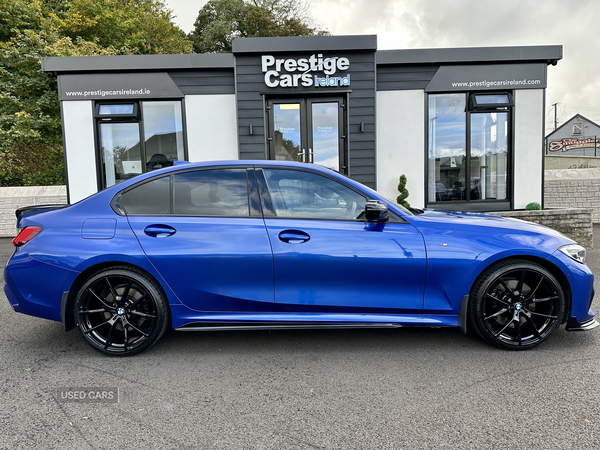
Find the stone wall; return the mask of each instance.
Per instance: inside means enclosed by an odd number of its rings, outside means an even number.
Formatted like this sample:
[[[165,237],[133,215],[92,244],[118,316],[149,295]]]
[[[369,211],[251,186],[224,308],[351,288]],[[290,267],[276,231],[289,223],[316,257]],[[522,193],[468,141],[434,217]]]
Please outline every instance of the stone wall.
[[[47,204],[67,204],[66,186],[34,186],[32,187],[0,187],[0,237],[15,237],[16,233],[16,221],[15,210],[20,207]]]
[[[549,209],[538,211],[507,211],[488,213],[507,217],[511,217],[536,223],[552,228],[564,234],[574,240],[587,249],[593,249],[593,234],[592,213],[590,209],[572,208],[560,208],[558,209]]]
[[[559,156],[553,155],[545,155],[545,169],[550,170],[567,169],[581,166],[591,168],[600,168],[600,157],[588,156],[571,156],[563,155]]]
[[[592,223],[600,223],[600,168],[593,169],[579,169],[545,170],[544,199],[544,208],[585,208],[591,210],[592,218]]]

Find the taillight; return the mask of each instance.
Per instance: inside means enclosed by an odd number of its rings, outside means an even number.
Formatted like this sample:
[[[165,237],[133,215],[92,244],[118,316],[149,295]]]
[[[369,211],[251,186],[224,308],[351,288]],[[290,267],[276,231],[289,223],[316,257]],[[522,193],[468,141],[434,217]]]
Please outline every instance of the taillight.
[[[21,231],[13,240],[13,244],[15,247],[19,247],[25,244],[33,239],[43,228],[39,226],[28,226],[21,230]]]

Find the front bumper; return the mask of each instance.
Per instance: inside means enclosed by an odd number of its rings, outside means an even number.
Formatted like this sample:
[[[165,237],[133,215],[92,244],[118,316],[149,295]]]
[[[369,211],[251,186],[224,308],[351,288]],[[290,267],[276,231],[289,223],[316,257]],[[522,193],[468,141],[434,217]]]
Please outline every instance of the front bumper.
[[[575,316],[571,316],[567,323],[566,328],[567,331],[588,331],[600,326],[600,323],[595,320],[595,313],[591,306],[594,298],[595,292],[593,288],[589,301],[588,308],[588,312],[586,316],[580,321]]]
[[[571,317],[568,322],[566,326],[566,331],[588,331],[600,326],[599,322],[592,318],[582,323],[578,321],[575,317]]]

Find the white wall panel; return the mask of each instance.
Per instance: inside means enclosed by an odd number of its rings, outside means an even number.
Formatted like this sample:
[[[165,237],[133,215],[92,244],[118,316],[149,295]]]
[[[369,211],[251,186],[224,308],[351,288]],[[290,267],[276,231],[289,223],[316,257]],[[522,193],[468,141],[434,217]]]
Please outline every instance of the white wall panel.
[[[94,137],[94,130],[93,109],[91,101],[61,101],[64,134],[63,138],[66,155],[66,159],[70,204],[74,203],[92,194],[97,192],[97,176]]]
[[[425,141],[424,125],[425,109],[425,94],[423,90],[407,90],[403,91],[382,91],[377,93],[377,191],[386,196],[395,199],[399,194],[397,189],[399,176],[405,174],[407,178],[407,187],[409,194],[407,200],[412,207],[423,208],[425,203]]]
[[[515,138],[514,157],[514,209],[524,209],[527,204],[531,202],[542,203],[543,155],[543,127],[544,89],[534,90],[515,90],[515,129],[514,134]]]
[[[238,144],[237,118],[235,95],[187,95],[185,99],[186,123],[188,142],[188,155],[190,161],[226,160],[239,159]]]

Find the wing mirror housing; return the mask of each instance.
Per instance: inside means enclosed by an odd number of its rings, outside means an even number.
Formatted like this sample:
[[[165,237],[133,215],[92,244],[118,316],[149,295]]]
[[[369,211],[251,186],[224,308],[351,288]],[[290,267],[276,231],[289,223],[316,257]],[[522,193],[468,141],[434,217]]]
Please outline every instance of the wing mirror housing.
[[[389,218],[388,207],[384,202],[377,200],[367,200],[365,207],[365,216],[368,221],[381,222],[386,222]]]

